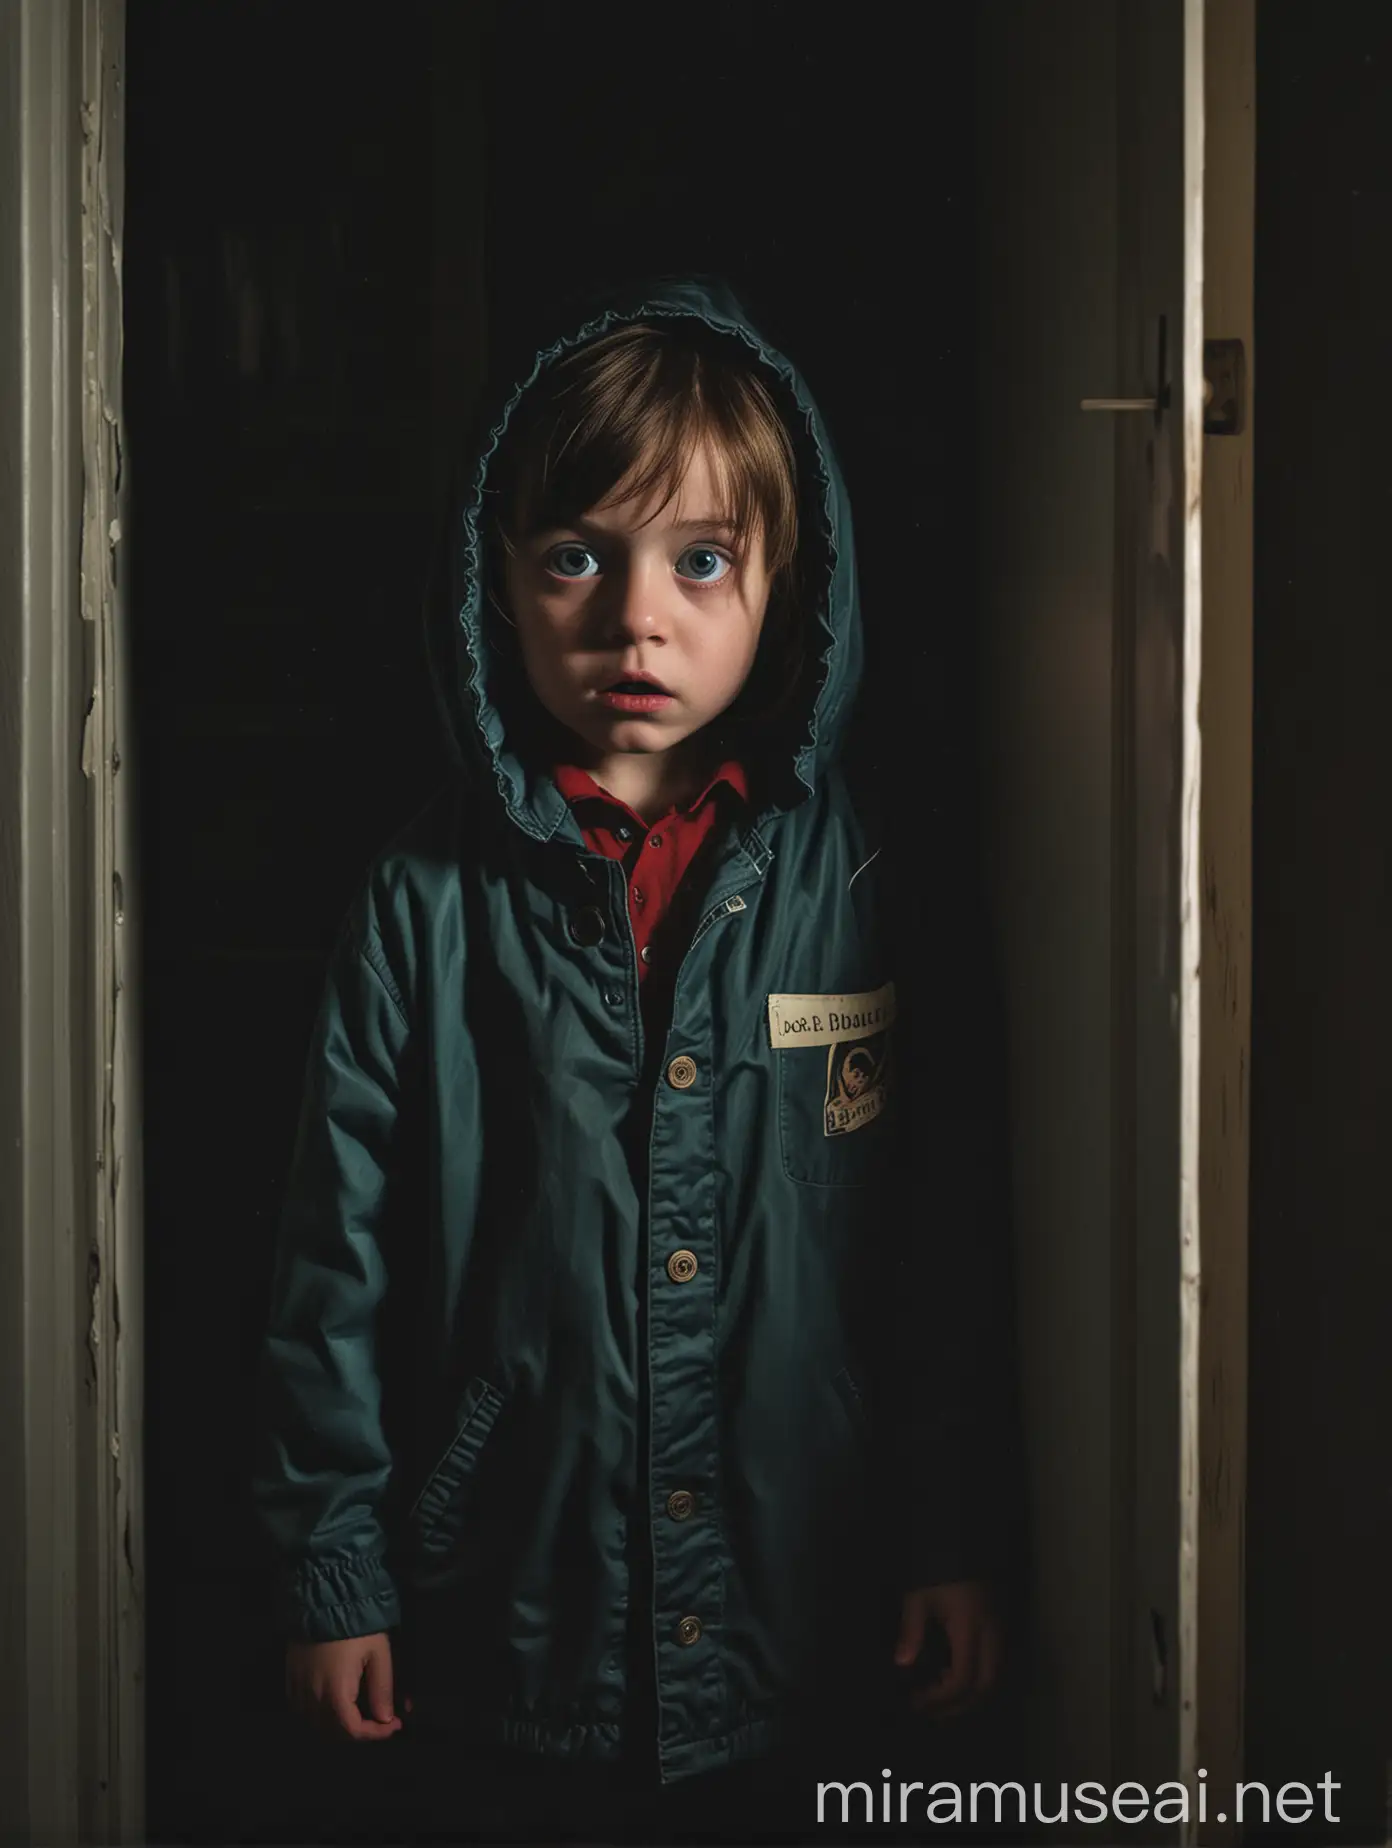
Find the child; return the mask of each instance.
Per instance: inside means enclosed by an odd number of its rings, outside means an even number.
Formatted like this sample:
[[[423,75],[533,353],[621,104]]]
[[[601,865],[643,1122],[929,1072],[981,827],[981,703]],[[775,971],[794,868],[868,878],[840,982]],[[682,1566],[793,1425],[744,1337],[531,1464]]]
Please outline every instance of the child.
[[[457,528],[433,661],[460,774],[373,869],[338,944],[314,1041],[264,1352],[259,1514],[282,1563],[291,1702],[361,1741],[426,1726],[481,1753],[513,1752],[626,1792],[718,1786],[703,1775],[827,1739],[824,1777],[840,1777],[835,1751],[944,1627],[951,1666],[927,1703],[969,1705],[993,1680],[1000,1639],[966,1495],[965,1415],[918,1315],[934,1291],[936,1227],[908,1195],[906,1158],[930,1132],[912,1117],[913,954],[895,955],[909,915],[889,900],[898,857],[837,761],[860,676],[861,638],[849,505],[828,437],[804,383],[720,286],[669,282],[545,347],[494,418]]]

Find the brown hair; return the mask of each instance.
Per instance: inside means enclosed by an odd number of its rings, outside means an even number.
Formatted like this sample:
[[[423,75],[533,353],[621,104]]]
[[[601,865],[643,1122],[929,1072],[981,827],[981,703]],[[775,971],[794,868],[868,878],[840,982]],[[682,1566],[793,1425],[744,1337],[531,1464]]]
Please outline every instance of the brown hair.
[[[660,490],[659,508],[667,505],[678,490],[693,452],[706,440],[712,445],[723,506],[716,510],[734,523],[738,556],[756,531],[762,538],[771,587],[759,659],[731,715],[767,719],[783,708],[798,679],[804,653],[795,613],[798,602],[799,486],[794,444],[754,355],[746,358],[734,339],[683,323],[678,329],[632,322],[589,342],[552,364],[522,397],[490,469],[490,498],[496,497],[493,539],[507,551],[536,532],[565,525],[592,508],[614,504],[619,489],[640,499]]]

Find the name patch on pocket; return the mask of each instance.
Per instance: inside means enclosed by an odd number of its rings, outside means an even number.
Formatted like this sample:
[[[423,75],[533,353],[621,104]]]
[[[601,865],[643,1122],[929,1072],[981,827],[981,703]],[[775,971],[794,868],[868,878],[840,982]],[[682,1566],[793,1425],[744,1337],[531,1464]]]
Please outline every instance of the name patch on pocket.
[[[875,990],[849,994],[770,994],[768,1004],[770,1044],[777,1051],[826,1047],[827,1055],[822,1128],[826,1136],[846,1135],[878,1117],[888,1099],[889,1071],[889,1028],[895,1017],[895,995],[892,981]]]
[[[895,1019],[895,988],[891,981],[877,990],[850,994],[769,994],[768,1001],[770,1044],[776,1049],[798,1046],[834,1046],[841,1041],[871,1035],[885,1030]]]

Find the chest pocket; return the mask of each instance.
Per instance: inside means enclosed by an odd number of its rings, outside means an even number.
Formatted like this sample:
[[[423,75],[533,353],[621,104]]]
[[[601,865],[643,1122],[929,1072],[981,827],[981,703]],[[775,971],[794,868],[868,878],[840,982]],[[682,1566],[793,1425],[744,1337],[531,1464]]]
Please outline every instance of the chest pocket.
[[[843,994],[770,994],[768,1016],[771,1055],[777,1063],[781,1155],[786,1174],[796,1182],[825,1187],[868,1187],[889,1181],[892,1145],[897,1123],[893,983],[876,990]]]

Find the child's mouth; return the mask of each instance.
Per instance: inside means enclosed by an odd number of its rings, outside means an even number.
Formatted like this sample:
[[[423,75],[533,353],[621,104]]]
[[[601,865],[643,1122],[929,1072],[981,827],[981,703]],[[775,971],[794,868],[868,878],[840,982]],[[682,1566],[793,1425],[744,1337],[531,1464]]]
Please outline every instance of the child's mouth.
[[[599,694],[599,701],[612,709],[632,712],[658,710],[674,697],[665,690],[650,683],[633,680],[620,680]]]

